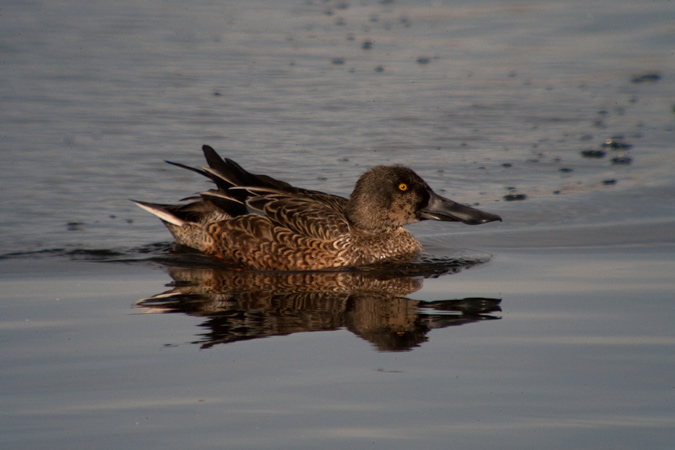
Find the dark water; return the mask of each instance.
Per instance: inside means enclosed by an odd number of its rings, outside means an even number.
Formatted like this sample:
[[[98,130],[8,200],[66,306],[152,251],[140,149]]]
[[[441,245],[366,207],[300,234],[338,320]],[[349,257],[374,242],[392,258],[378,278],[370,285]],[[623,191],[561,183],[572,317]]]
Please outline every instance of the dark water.
[[[454,448],[673,448],[675,437],[675,280],[675,154],[672,141],[675,124],[675,10],[669,1],[452,2],[290,1],[268,2],[5,2],[0,6],[0,184],[0,405],[1,448]],[[423,223],[410,228],[423,241],[431,266],[415,266],[416,273],[302,275],[236,274],[169,254],[169,235],[156,219],[132,205],[128,198],[170,203],[205,188],[198,176],[162,163],[166,160],[202,165],[199,149],[205,142],[257,173],[269,173],[294,184],[346,195],[362,170],[382,162],[410,165],[441,194],[501,215],[505,222],[476,227]]]

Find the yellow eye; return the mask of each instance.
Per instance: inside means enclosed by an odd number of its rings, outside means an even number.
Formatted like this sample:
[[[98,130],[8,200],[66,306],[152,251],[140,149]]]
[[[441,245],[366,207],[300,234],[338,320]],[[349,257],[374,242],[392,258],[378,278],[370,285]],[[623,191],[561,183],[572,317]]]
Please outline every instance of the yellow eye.
[[[406,191],[408,188],[407,184],[403,183],[400,183],[398,187],[400,191]]]

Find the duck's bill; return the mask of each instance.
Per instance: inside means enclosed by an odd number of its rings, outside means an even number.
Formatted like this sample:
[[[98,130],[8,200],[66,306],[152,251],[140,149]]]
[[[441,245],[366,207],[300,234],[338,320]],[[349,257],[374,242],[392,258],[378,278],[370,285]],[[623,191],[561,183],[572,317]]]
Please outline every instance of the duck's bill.
[[[420,217],[423,220],[458,221],[471,225],[475,225],[502,220],[500,216],[457,203],[451,200],[438,195],[431,191],[428,205],[422,209]]]

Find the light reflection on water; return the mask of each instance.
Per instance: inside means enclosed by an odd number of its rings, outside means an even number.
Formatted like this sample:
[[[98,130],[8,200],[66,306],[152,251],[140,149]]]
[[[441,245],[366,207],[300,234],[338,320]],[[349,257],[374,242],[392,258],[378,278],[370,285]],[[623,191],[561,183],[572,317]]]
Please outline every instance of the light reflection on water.
[[[601,1],[579,7],[578,2],[343,2],[291,0],[275,2],[195,2],[187,8],[162,2],[4,2],[0,16],[1,101],[0,292],[0,399],[5,409],[1,448],[167,448],[409,448],[413,446],[475,448],[668,448],[673,442],[673,221],[673,93],[672,22],[661,2]],[[128,197],[171,203],[206,186],[198,176],[164,165],[164,159],[200,166],[200,145],[208,144],[257,173],[267,173],[297,185],[347,196],[365,168],[384,163],[411,165],[440,194],[499,213],[505,221],[487,229],[424,223],[411,227],[431,255],[490,254],[491,261],[450,275],[423,279],[420,291],[360,302],[374,307],[359,320],[351,309],[319,307],[334,331],[306,334],[302,325],[275,335],[271,322],[302,318],[306,311],[280,301],[278,309],[252,309],[241,289],[210,317],[203,309],[224,291],[210,291],[205,283],[166,285],[177,272],[140,259],[169,253],[169,236],[159,222],[130,204]],[[369,331],[388,321],[430,328],[408,341],[412,352],[376,352],[371,342],[393,342]],[[200,345],[228,339],[221,329],[203,327],[222,314],[255,322],[267,339],[246,339],[200,351]],[[191,286],[199,302],[153,304],[174,314],[142,314],[137,299]],[[465,303],[442,303],[470,298],[501,299],[501,312],[480,312],[479,318],[500,317],[456,327],[451,322],[477,318]],[[591,160],[579,154],[619,134],[634,147]],[[620,153],[632,157],[630,165],[612,165],[609,160]],[[527,194],[526,201],[504,202],[508,193]],[[659,80],[632,82],[640,74],[659,74]]]
[[[3,282],[2,360],[2,400],[9,412],[2,441],[14,449],[28,441],[40,448],[66,448],[74,443],[103,443],[103,448],[114,448],[124,438],[158,449],[156,442],[168,439],[183,446],[237,442],[240,447],[342,446],[346,443],[398,448],[397,440],[420,440],[437,446],[452,438],[468,447],[506,441],[511,449],[549,438],[587,448],[609,441],[624,449],[645,442],[658,446],[668,442],[673,423],[670,393],[672,368],[672,292],[653,282],[673,268],[672,251],[634,248],[504,251],[486,264],[437,278],[409,280],[390,292],[396,296],[424,285],[420,291],[376,305],[377,300],[388,296],[387,289],[361,290],[349,301],[345,296],[354,284],[306,282],[315,275],[295,274],[300,284],[266,274],[226,273],[210,267],[169,268],[174,280],[169,290],[180,295],[154,299],[144,305],[133,305],[139,297],[165,291],[166,270],[142,270],[147,263],[61,261],[60,268],[70,277],[56,276],[46,258],[13,260],[26,268]],[[408,352],[374,352],[372,343],[387,344],[377,326],[399,331],[413,323],[439,326],[417,336],[426,340]],[[462,319],[476,319],[468,308],[477,300],[424,303],[414,299],[459,299],[500,293],[502,312],[479,313],[479,317],[501,317],[474,323]],[[319,299],[327,284],[337,289],[332,299],[343,298],[345,307],[330,308]],[[616,270],[627,253],[635,266],[636,277]],[[146,307],[162,309],[163,314],[142,314]],[[84,426],[87,433],[69,428],[74,420]],[[337,330],[314,333],[301,332],[324,328]],[[258,282],[233,282],[253,276]],[[661,271],[660,277],[639,277]]]

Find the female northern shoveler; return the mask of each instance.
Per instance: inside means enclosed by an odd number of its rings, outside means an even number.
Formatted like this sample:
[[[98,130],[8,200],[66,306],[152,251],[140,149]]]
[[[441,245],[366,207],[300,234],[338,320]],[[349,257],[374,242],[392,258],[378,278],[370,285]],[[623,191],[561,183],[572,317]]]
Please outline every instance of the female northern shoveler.
[[[191,203],[180,205],[166,205],[134,201],[142,208],[159,217],[172,233],[177,243],[249,268],[265,270],[311,270],[349,266],[360,266],[382,261],[411,261],[421,253],[422,245],[402,226],[423,220],[458,221],[473,225],[502,220],[499,216],[456,203],[434,193],[424,180],[409,168],[400,166],[378,166],[364,173],[359,179],[349,199],[316,191],[299,188],[268,176],[249,173],[231,159],[222,159],[210,146],[202,146],[209,168],[197,169],[177,163],[171,164],[188,169],[210,178],[218,187],[184,200],[196,200]]]

